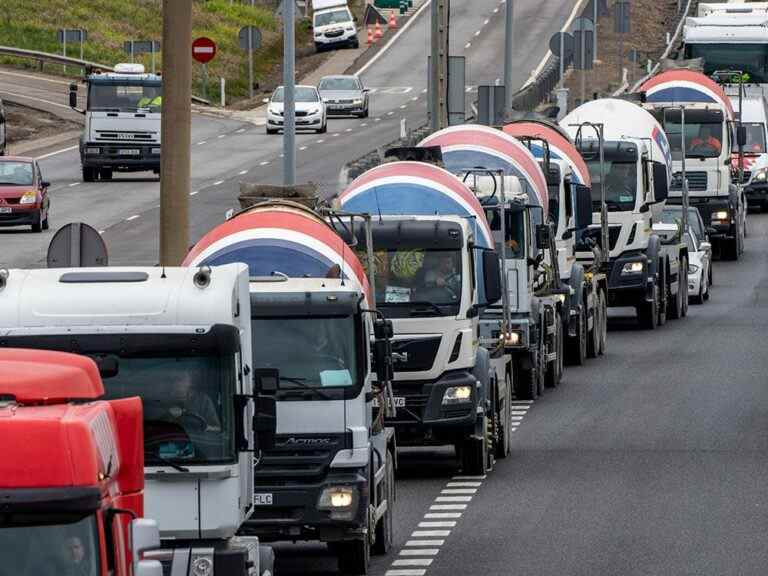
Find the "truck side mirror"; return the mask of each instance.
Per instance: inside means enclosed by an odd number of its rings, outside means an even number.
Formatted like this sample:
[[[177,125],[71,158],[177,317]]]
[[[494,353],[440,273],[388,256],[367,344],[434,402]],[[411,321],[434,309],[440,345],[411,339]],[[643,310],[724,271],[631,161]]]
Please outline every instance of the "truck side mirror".
[[[576,196],[575,225],[576,230],[580,230],[588,228],[593,222],[592,200],[591,189],[582,185],[575,185]]]
[[[156,520],[145,518],[136,518],[131,521],[130,525],[131,537],[133,560],[134,564],[138,564],[143,553],[147,551],[157,549],[161,546],[159,530]]]
[[[255,400],[256,408],[253,421],[253,428],[255,439],[255,446],[256,450],[269,450],[273,448],[275,444],[276,424],[276,400],[274,396],[257,396]]]
[[[393,325],[391,320],[382,318],[377,318],[374,322],[374,335],[376,339],[391,339],[394,334]]]
[[[739,125],[736,130],[737,144],[740,147],[746,146],[747,142],[747,130],[745,126]]]
[[[74,109],[78,108],[77,107],[77,84],[71,83],[69,87],[69,106]]]
[[[654,201],[657,203],[662,202],[667,200],[669,187],[667,166],[665,164],[658,162],[653,162],[652,165],[653,169],[654,189]]]
[[[550,240],[551,238],[550,233],[550,229],[549,225],[545,224],[540,224],[536,226],[536,240],[538,248],[543,249],[549,246]]]
[[[394,371],[392,361],[392,356],[391,341],[387,338],[377,338],[374,343],[374,362],[378,382],[382,385],[387,382],[390,382],[394,377]]]
[[[484,287],[484,294],[486,303],[491,304],[499,301],[502,297],[501,274],[501,270],[499,256],[497,252],[492,250],[485,250],[482,255]]]

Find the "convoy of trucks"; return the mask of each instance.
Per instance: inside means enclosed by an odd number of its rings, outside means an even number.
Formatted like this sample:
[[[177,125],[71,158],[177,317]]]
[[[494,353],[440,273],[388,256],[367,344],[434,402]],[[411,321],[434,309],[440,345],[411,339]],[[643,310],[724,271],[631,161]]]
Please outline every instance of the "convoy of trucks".
[[[160,545],[157,523],[143,517],[144,462],[141,400],[135,397],[104,401],[104,390],[97,366],[92,360],[78,355],[26,349],[0,349],[0,520],[0,554],[5,574],[64,574],[162,576],[159,562],[141,558],[142,553]]]
[[[702,60],[703,73],[677,66],[646,79],[632,95],[586,101],[556,124],[537,117],[494,127],[466,124],[430,133],[415,146],[389,149],[381,162],[325,200],[311,187],[251,186],[240,207],[192,246],[182,266],[0,270],[0,437],[0,516],[0,554],[6,550],[16,573],[41,573],[83,562],[87,573],[145,576],[271,576],[275,567],[271,541],[326,542],[343,574],[366,575],[372,553],[387,554],[395,539],[398,446],[452,445],[464,475],[482,477],[511,452],[514,402],[529,401],[561,382],[567,363],[578,365],[607,351],[608,307],[634,307],[640,326],[651,329],[687,314],[689,257],[683,222],[663,223],[661,215],[666,203],[695,207],[723,257],[738,259],[745,243],[747,203],[761,207],[768,203],[767,4],[702,4],[684,26],[684,57]],[[89,73],[85,126],[80,145],[84,181],[109,180],[116,170],[159,170],[161,79],[137,65],[120,64],[113,73]],[[313,1],[314,40],[317,48],[358,43],[356,24],[345,0]],[[63,466],[56,454],[77,453],[78,466]],[[77,85],[70,86],[70,106],[77,108]]]
[[[79,145],[83,181],[111,180],[114,172],[152,171],[156,174],[160,174],[162,79],[160,75],[146,73],[143,65],[122,63],[116,65],[113,72],[91,72],[85,79],[87,89],[86,104],[83,109],[78,109],[78,84],[70,83],[69,106],[85,116],[85,122]]]

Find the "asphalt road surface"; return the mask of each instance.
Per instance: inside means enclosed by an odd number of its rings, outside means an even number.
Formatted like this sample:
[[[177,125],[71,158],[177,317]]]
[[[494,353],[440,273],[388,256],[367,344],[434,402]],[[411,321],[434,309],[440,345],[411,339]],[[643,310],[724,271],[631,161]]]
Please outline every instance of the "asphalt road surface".
[[[512,454],[484,478],[458,477],[452,453],[410,452],[401,455],[394,553],[373,560],[373,576],[508,576],[611,576],[763,576],[768,565],[768,497],[764,486],[768,471],[768,358],[765,334],[768,318],[768,215],[750,215],[745,256],[739,263],[715,261],[712,299],[703,305],[689,307],[689,316],[653,331],[638,330],[634,318],[612,315],[607,356],[579,368],[567,367],[561,386],[532,403],[517,403],[519,426],[513,436]],[[321,576],[335,574],[335,560],[319,546],[282,545],[278,551],[277,574]]]
[[[50,239],[58,227],[74,220],[84,221],[102,232],[113,264],[157,264],[158,257],[159,183],[150,173],[118,174],[113,182],[81,183],[78,150],[65,150],[77,143],[71,142],[61,153],[41,159],[44,177],[51,182],[51,231],[34,235],[23,229],[0,229],[0,266],[41,266]],[[426,70],[429,45],[429,11],[427,7],[387,53],[361,75],[365,84],[373,89],[370,119],[330,119],[328,134],[300,134],[297,139],[297,180],[317,182],[324,194],[336,193],[346,181],[340,171],[345,163],[398,137],[402,117],[413,128],[426,122]],[[263,126],[197,115],[193,123],[192,155],[191,242],[222,221],[227,210],[237,205],[239,181],[279,183],[282,177],[282,137],[265,135]],[[467,56],[467,83],[471,86],[503,79],[504,4],[498,0],[453,0],[451,42],[453,53]],[[516,57],[517,85],[521,85],[546,54],[548,37],[564,25],[574,10],[577,0],[516,0],[515,7],[518,52]],[[48,83],[21,75],[0,72],[0,98],[5,94],[28,94],[38,106],[52,101],[66,106],[66,82]]]

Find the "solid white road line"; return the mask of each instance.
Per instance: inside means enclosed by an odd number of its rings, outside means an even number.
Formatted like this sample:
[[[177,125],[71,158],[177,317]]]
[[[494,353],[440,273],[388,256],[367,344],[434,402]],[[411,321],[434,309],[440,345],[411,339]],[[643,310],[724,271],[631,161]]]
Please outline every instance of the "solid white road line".
[[[408,540],[405,545],[407,547],[417,547],[442,546],[446,541],[442,539],[430,539],[428,540]]]
[[[80,147],[77,145],[76,145],[61,149],[35,158],[39,161],[65,152],[78,149]]]
[[[410,17],[406,23],[390,40],[387,44],[383,47],[363,66],[355,74],[355,76],[360,76],[369,68],[378,61],[400,37],[404,33],[417,21],[420,15],[430,4],[432,0],[426,0],[422,6]]]

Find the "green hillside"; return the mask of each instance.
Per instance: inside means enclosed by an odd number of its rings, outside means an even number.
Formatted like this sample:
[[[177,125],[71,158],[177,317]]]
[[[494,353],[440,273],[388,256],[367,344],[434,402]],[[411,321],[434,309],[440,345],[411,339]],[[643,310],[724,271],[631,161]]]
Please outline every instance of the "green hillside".
[[[57,40],[57,30],[61,28],[84,28],[88,35],[84,50],[84,59],[106,64],[129,61],[129,56],[122,50],[126,40],[160,40],[162,36],[161,0],[2,0],[0,12],[0,45],[61,53],[61,47]],[[226,78],[228,99],[242,98],[248,94],[247,53],[239,48],[238,33],[243,25],[258,26],[262,31],[263,47],[254,54],[255,81],[260,82],[279,63],[282,51],[280,25],[271,8],[254,7],[229,0],[194,1],[193,37],[208,36],[218,44],[218,55],[208,66],[209,83],[209,98],[218,101],[219,77]],[[201,94],[202,67],[195,62],[193,66],[195,93]],[[37,64],[30,61],[4,59],[2,63],[33,67]],[[296,30],[300,42],[307,42],[308,27],[299,25]],[[79,45],[68,46],[67,54],[79,58]],[[52,73],[63,73],[62,67],[45,64],[45,70]],[[150,55],[135,58],[150,68]],[[159,67],[162,55],[157,54]],[[257,4],[266,4],[261,0]]]

